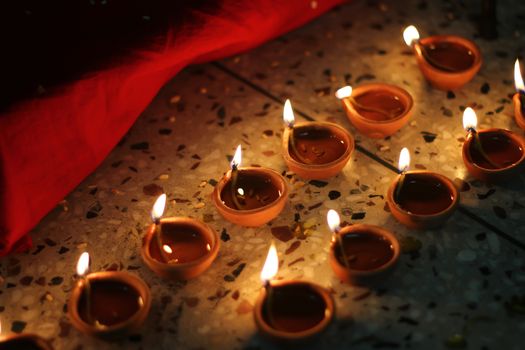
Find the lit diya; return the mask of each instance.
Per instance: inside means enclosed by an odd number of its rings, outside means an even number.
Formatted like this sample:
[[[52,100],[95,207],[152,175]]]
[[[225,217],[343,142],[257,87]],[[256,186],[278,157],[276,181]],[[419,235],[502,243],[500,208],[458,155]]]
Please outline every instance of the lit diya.
[[[460,88],[472,79],[480,69],[482,62],[482,58],[479,48],[472,42],[462,37],[449,35],[438,35],[420,39],[419,33],[415,27],[411,25],[406,28],[403,33],[404,40],[406,44],[414,49],[420,69],[427,80],[435,87],[442,90],[452,90]]]
[[[260,167],[240,167],[242,158],[241,153],[241,146],[239,145],[231,162],[231,170],[225,174],[215,187],[212,195],[212,199],[219,213],[227,220],[235,224],[248,227],[258,227],[268,222],[277,216],[283,209],[286,203],[288,196],[288,189],[284,178],[278,173],[271,169]]]
[[[338,214],[335,210],[329,210],[327,217],[327,222],[333,234],[330,248],[329,259],[332,269],[339,279],[347,283],[359,285],[367,285],[381,283],[392,272],[398,261],[400,252],[400,246],[396,237],[389,231],[377,226],[364,224],[349,225],[343,228],[340,227],[340,218]]]
[[[114,271],[99,272],[87,274],[90,260],[88,253],[83,253],[80,257],[77,264],[77,274],[80,278],[76,284],[71,294],[68,305],[68,313],[72,324],[80,331],[88,335],[111,338],[124,335],[138,330],[147,317],[151,306],[150,288],[139,278],[129,273]]]
[[[464,110],[463,119],[463,127],[468,133],[466,140],[463,145],[462,150],[462,155],[464,163],[469,173],[474,177],[482,181],[494,183],[503,181],[519,175],[525,158],[525,139],[521,136],[504,129],[491,128],[477,131],[477,116],[472,108],[468,107]]]
[[[20,334],[14,334],[6,336],[0,336],[0,350],[54,350],[49,341],[35,334],[25,333]],[[1,332],[1,324],[0,322],[0,334]]]
[[[264,335],[279,341],[302,341],[310,338],[325,330],[333,318],[334,312],[334,302],[330,293],[322,287],[312,283],[303,281],[272,281],[278,271],[278,257],[275,245],[272,243],[260,276],[264,286],[254,306],[254,320],[260,332]]]
[[[289,169],[304,179],[323,179],[335,176],[342,170],[348,161],[354,149],[354,140],[350,133],[339,125],[327,122],[306,122],[296,123],[293,110],[290,101],[286,100],[283,112],[283,119],[286,125],[283,135],[283,141],[282,146],[284,159]]]
[[[392,183],[388,190],[386,199],[392,214],[399,222],[409,227],[419,229],[430,229],[439,227],[453,214],[457,207],[459,202],[459,193],[453,182],[448,178],[440,174],[428,171],[408,171],[410,163],[410,155],[408,149],[403,148],[401,152],[398,166],[400,173]]]
[[[395,85],[380,83],[365,84],[354,89],[350,86],[346,86],[336,91],[336,97],[342,101],[348,118],[353,125],[362,133],[367,137],[376,138],[383,138],[392,135],[407,123],[412,114],[413,100],[410,94],[405,90]]]
[[[148,230],[144,238],[141,252],[145,264],[158,275],[165,278],[176,280],[188,280],[201,274],[209,268],[217,256],[220,248],[220,241],[217,232],[201,221],[187,217],[176,217],[162,218],[166,202],[166,195],[162,194],[156,201],[151,212],[153,223]]]
[[[525,130],[525,87],[522,75],[521,74],[520,67],[518,59],[516,59],[514,69],[514,76],[515,86],[517,93],[513,96],[514,108],[514,114],[516,122],[518,126]]]

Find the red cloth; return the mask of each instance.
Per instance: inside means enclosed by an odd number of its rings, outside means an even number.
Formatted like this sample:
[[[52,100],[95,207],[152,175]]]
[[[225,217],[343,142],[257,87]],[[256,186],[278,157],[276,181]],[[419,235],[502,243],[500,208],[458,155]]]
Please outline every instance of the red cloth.
[[[151,45],[135,51],[117,65],[93,73],[76,81],[61,85],[51,96],[19,102],[0,117],[0,256],[15,250],[26,250],[32,245],[27,233],[61,200],[98,166],[127,131],[163,85],[186,65],[214,60],[247,50],[303,24],[345,0],[289,0],[280,2],[264,0],[239,0],[234,1],[223,1],[214,14],[192,10],[190,20],[175,30],[173,26],[164,34],[151,41],[163,45]],[[199,23],[198,27],[191,23]]]

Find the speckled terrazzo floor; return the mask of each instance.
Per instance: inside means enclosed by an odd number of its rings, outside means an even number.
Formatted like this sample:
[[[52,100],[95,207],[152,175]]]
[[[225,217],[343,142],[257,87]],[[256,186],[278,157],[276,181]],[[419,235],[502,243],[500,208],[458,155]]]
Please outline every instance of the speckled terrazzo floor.
[[[512,69],[515,56],[524,53],[525,2],[499,1],[500,37],[497,41],[476,40],[484,55],[484,67],[472,82],[453,94],[429,88],[400,37],[403,27],[414,23],[423,35],[448,32],[475,39],[473,18],[478,1],[454,2],[399,1],[390,3],[356,1],[333,10],[307,26],[245,54],[216,63],[188,68],[167,84],[107,160],[41,222],[32,234],[35,244],[33,251],[0,260],[0,317],[5,333],[29,331],[51,339],[56,349],[101,349],[124,348],[151,349],[254,349],[275,347],[258,335],[250,312],[260,288],[259,274],[272,236],[271,228],[293,224],[297,214],[308,230],[307,239],[275,240],[282,260],[279,278],[311,280],[333,290],[337,309],[335,322],[318,342],[301,348],[319,347],[363,349],[388,348],[436,349],[456,346],[471,349],[520,349],[525,327],[524,302],[525,278],[525,176],[504,187],[484,185],[468,176],[459,152],[465,135],[461,125],[461,109],[468,105],[475,106],[481,127],[496,126],[522,133],[515,125],[509,96],[513,93]],[[288,179],[292,195],[283,213],[268,225],[255,229],[237,227],[221,219],[209,198],[214,184],[228,168],[227,156],[231,156],[236,145],[243,143],[244,164],[258,164],[281,171],[287,170],[280,154],[282,99],[291,97],[298,116],[337,122],[352,131],[359,145],[342,174],[323,183],[309,183],[290,175]],[[123,340],[110,343],[84,336],[70,325],[64,308],[74,281],[74,268],[79,254],[87,249],[92,257],[92,270],[119,269],[141,276],[151,287],[154,299],[151,313],[141,332]],[[156,194],[163,190],[168,194],[169,204],[165,215],[185,215],[202,219],[221,234],[222,244],[219,258],[204,275],[186,283],[165,282],[153,274],[142,262],[139,250]],[[399,267],[389,279],[376,289],[346,286],[335,278],[326,260],[330,235],[324,221],[328,208],[339,209],[343,220],[381,225],[393,231],[400,240],[403,251]],[[463,184],[460,209],[442,229],[435,231],[412,231],[397,223],[385,208],[384,193],[395,175],[390,166],[396,163],[400,148],[410,147],[414,166],[440,172]],[[346,118],[333,92],[347,82],[356,86],[369,80],[395,83],[410,91],[416,103],[412,122],[387,140],[370,140],[358,134]]]

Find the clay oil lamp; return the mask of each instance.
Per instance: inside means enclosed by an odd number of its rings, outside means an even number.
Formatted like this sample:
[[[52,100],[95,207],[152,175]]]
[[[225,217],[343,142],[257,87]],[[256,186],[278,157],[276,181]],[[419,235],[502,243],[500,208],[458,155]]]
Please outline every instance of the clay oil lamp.
[[[410,156],[408,149],[404,148],[401,152],[398,166],[400,173],[392,183],[388,190],[386,199],[392,214],[399,222],[411,228],[422,229],[431,229],[439,227],[453,214],[457,207],[459,202],[459,193],[452,181],[448,178],[440,174],[428,171],[408,171],[410,163]]]
[[[346,86],[336,91],[336,97],[342,101],[348,118],[353,125],[364,135],[371,138],[383,138],[392,135],[407,123],[412,114],[413,100],[410,94],[405,90],[395,85],[380,83],[365,84],[354,89],[350,86]]]
[[[329,210],[327,217],[327,221],[330,229],[333,233],[329,256],[329,260],[333,271],[340,280],[347,283],[357,285],[374,285],[382,282],[392,272],[396,265],[399,258],[400,250],[400,246],[396,237],[389,231],[377,226],[364,224],[349,225],[343,228],[340,227],[340,218],[338,214],[335,210]]]
[[[290,101],[286,100],[283,112],[283,118],[286,125],[283,136],[283,141],[282,146],[284,159],[289,169],[304,179],[324,179],[332,177],[338,174],[344,167],[348,161],[354,149],[354,140],[350,133],[339,125],[327,122],[307,122],[295,123],[295,119],[292,107]]]
[[[77,274],[80,278],[73,289],[68,304],[68,313],[72,324],[83,333],[104,338],[112,338],[122,336],[138,330],[147,317],[151,306],[150,288],[139,278],[131,274],[118,271],[112,271],[98,272],[87,274],[89,267],[89,253],[83,253],[79,259],[77,266]]]
[[[42,338],[37,335],[23,333],[25,334],[20,334],[8,336],[2,339],[0,337],[0,350],[53,350],[53,348],[48,341]]]
[[[330,293],[322,287],[312,283],[303,281],[272,281],[278,270],[278,255],[275,247],[272,243],[260,276],[264,286],[254,306],[254,320],[261,334],[277,341],[286,342],[302,342],[315,336],[324,331],[334,317],[334,302]]]
[[[516,59],[514,70],[514,74],[515,86],[517,93],[513,96],[514,110],[515,120],[519,127],[525,130],[525,85],[521,74],[520,67],[518,59]]]
[[[405,43],[414,49],[420,69],[427,80],[436,88],[442,90],[454,90],[460,88],[472,79],[476,75],[480,68],[482,63],[482,58],[479,48],[472,42],[464,38],[458,36],[444,35],[433,36],[421,39],[419,33],[415,27],[411,25],[404,30],[403,35]]]
[[[463,117],[463,127],[468,133],[462,148],[462,155],[464,163],[470,175],[480,180],[491,183],[496,183],[504,181],[520,175],[523,165],[525,157],[525,139],[521,136],[504,129],[491,128],[477,131],[477,117],[473,109],[467,107],[464,112]]]
[[[54,350],[49,341],[35,334],[25,333],[20,334],[16,334],[5,336],[0,336],[0,350]],[[0,324],[0,335],[1,333],[1,322]]]
[[[278,173],[271,169],[260,167],[240,167],[242,157],[241,154],[241,146],[239,145],[231,162],[231,170],[225,174],[215,187],[214,191],[212,194],[212,199],[219,213],[227,220],[238,225],[248,227],[257,227],[265,224],[277,216],[283,209],[287,201],[288,195],[288,189],[284,178]]]
[[[220,248],[220,242],[218,234],[207,225],[200,221],[189,217],[171,217],[162,219],[166,202],[166,195],[162,194],[156,201],[151,212],[153,223],[148,230],[144,238],[141,252],[144,261],[148,267],[158,275],[165,278],[176,280],[186,280],[196,277],[208,269],[217,256]]]

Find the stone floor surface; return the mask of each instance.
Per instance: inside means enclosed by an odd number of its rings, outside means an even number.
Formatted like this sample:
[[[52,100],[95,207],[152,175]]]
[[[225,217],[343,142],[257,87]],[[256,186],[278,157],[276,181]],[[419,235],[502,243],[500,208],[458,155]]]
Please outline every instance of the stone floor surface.
[[[245,54],[218,62],[187,68],[166,85],[103,164],[47,216],[32,233],[35,245],[31,252],[0,260],[0,317],[4,332],[33,332],[51,339],[56,349],[271,349],[277,346],[259,336],[252,318],[252,307],[261,287],[259,276],[272,237],[282,258],[278,278],[312,280],[334,291],[337,318],[322,337],[300,348],[411,349],[467,348],[472,349],[522,349],[525,330],[525,176],[503,186],[488,186],[468,176],[461,158],[461,146],[465,136],[460,117],[465,106],[474,106],[482,127],[502,127],[524,134],[514,123],[512,104],[514,59],[525,52],[525,2],[499,1],[499,40],[485,41],[476,36],[475,17],[480,1],[404,1],[381,2],[357,0],[333,10],[308,25]],[[354,136],[359,146],[342,173],[326,182],[309,182],[292,175],[286,177],[292,194],[283,213],[267,225],[257,228],[242,228],[222,220],[209,198],[214,185],[228,168],[236,144],[243,144],[243,163],[260,165],[287,172],[281,153],[283,99],[291,98],[299,119],[329,120],[345,126]],[[64,308],[75,280],[75,263],[82,251],[90,251],[93,270],[123,270],[141,277],[151,286],[154,305],[140,333],[112,343],[84,336],[71,326]],[[158,193],[168,194],[166,216],[179,215],[200,218],[221,234],[222,244],[219,257],[205,274],[186,283],[161,280],[146,267],[140,256],[141,241],[150,221],[150,210]],[[337,209],[346,222],[380,225],[392,231],[400,240],[403,252],[397,271],[381,285],[371,289],[341,284],[331,271],[327,259],[330,236],[325,220],[327,209]],[[440,172],[463,185],[460,208],[443,228],[432,231],[411,231],[395,221],[385,205],[384,194],[396,175],[392,168],[402,147],[411,148],[414,167]],[[422,77],[414,57],[402,41],[402,29],[409,24],[416,25],[423,36],[451,32],[477,41],[485,60],[480,73],[467,85],[453,94],[432,89]],[[410,123],[388,139],[372,140],[361,135],[351,126],[334,94],[338,87],[377,81],[396,84],[411,92],[416,104]],[[293,225],[297,217],[306,230],[306,237],[274,238],[272,228]]]

